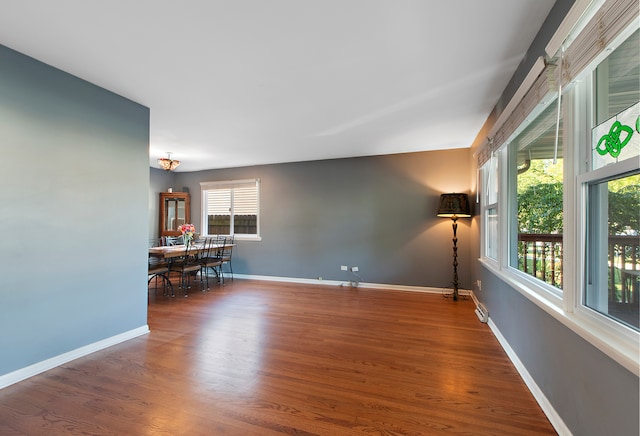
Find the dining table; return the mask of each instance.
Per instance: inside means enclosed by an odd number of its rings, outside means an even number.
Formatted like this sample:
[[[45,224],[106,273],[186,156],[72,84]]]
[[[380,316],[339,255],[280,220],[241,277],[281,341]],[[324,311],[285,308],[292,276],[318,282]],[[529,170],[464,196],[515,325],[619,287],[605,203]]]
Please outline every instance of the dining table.
[[[189,255],[198,255],[207,249],[213,251],[221,248],[224,249],[235,247],[235,244],[228,244],[224,243],[220,244],[212,244],[205,248],[204,242],[197,242],[190,245],[188,248],[183,244],[168,246],[163,246],[149,247],[148,249],[149,257],[157,258],[166,260],[170,268],[173,263],[177,258],[185,256],[185,252]],[[176,295],[172,293],[172,297]]]
[[[177,257],[184,256],[186,249],[185,245],[181,244],[180,245],[149,247],[149,255],[153,257],[169,259]],[[204,244],[197,244],[197,243],[190,246],[187,252],[194,255],[201,253],[204,249]]]
[[[180,245],[149,247],[149,255],[153,257],[169,259],[184,256],[186,249],[185,245],[181,244]],[[195,255],[200,253],[205,250],[204,243],[195,243],[190,245],[187,253]],[[211,244],[208,248],[212,250],[220,248],[233,248],[236,244]]]

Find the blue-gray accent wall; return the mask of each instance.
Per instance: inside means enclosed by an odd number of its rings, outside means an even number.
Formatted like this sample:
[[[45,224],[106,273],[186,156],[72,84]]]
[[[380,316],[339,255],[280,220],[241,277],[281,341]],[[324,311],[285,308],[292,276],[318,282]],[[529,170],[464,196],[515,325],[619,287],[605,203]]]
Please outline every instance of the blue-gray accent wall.
[[[198,229],[202,229],[200,182],[260,178],[260,215],[261,241],[238,241],[233,262],[234,273],[268,276],[346,281],[356,277],[339,269],[341,265],[359,266],[359,274],[364,282],[398,285],[450,288],[453,274],[452,257],[452,221],[436,217],[440,194],[446,192],[466,192],[469,188],[469,149],[452,150],[279,164],[175,174],[174,190],[188,190],[191,194],[192,220]],[[470,220],[460,218],[458,230],[458,254],[460,286],[467,289],[470,285],[469,231]]]
[[[147,323],[146,251],[148,230],[149,167],[148,163],[149,109],[10,49],[0,45],[0,137],[2,165],[0,169],[0,227],[2,231],[0,252],[0,376],[136,329],[145,328]]]

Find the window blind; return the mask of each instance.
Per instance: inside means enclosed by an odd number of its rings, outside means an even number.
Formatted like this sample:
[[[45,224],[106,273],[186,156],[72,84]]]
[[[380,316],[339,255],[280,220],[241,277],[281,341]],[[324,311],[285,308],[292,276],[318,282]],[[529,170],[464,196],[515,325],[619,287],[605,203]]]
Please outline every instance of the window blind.
[[[224,188],[222,189],[212,189],[208,191],[206,196],[207,200],[207,215],[226,215],[230,214],[231,210],[231,189]]]
[[[255,185],[248,187],[238,187],[234,189],[233,204],[234,215],[257,215],[258,203],[257,190]]]
[[[584,28],[565,50],[565,54],[562,57],[562,76],[561,81],[563,86],[571,82],[595,60],[634,20],[638,19],[639,13],[638,0],[607,0]]]
[[[615,39],[637,19],[639,15],[638,0],[606,0],[566,49],[560,59],[547,61],[544,69],[504,123],[497,130],[493,136],[480,146],[477,154],[478,166],[484,164],[489,158],[492,152],[501,147],[539,104],[547,99],[555,99],[560,84],[567,85],[598,58]],[[556,67],[556,63],[562,66]]]
[[[557,91],[555,76],[556,65],[551,64],[547,64],[542,72],[537,78],[510,115],[494,134],[492,138],[488,139],[480,148],[478,154],[478,166],[481,166],[488,161],[492,153],[504,144],[541,102],[550,101],[554,99]]]
[[[203,204],[203,220],[206,230],[205,234],[257,235],[259,224],[259,179],[252,179],[248,180],[240,180],[213,182],[201,182]]]
[[[215,181],[207,182],[201,182],[200,184],[202,190],[219,189],[225,189],[242,188],[251,187],[255,188],[259,182],[259,179],[246,179],[244,180]]]

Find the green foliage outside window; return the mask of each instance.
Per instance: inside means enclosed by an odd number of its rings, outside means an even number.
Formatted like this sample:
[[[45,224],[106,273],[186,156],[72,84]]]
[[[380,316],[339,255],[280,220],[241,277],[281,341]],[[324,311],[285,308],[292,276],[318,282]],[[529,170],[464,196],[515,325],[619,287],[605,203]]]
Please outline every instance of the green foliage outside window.
[[[609,189],[609,235],[634,235],[636,236],[640,234],[640,175],[635,175],[621,179],[613,180],[608,183]]]
[[[562,175],[562,159],[553,165],[551,160],[533,160],[529,169],[525,172],[518,175],[518,190],[517,194],[518,204],[518,233],[538,233],[545,234],[562,233],[563,194]]]
[[[545,160],[532,161],[530,169],[518,176],[518,232],[523,233],[562,234],[563,191],[562,175],[558,173],[557,168],[562,166],[561,159],[556,166]],[[613,235],[638,235],[640,231],[640,174],[622,179],[609,181],[609,232]]]

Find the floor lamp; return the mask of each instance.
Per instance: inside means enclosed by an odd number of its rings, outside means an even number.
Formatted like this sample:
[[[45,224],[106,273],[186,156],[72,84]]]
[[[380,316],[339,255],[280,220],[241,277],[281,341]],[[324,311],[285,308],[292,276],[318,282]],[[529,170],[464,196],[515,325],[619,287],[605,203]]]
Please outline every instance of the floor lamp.
[[[458,301],[458,279],[457,268],[458,264],[457,259],[457,238],[456,234],[457,230],[457,220],[461,217],[471,217],[469,203],[467,194],[459,193],[451,193],[447,194],[442,194],[440,198],[440,205],[437,214],[440,217],[452,218],[453,234],[453,300]]]

